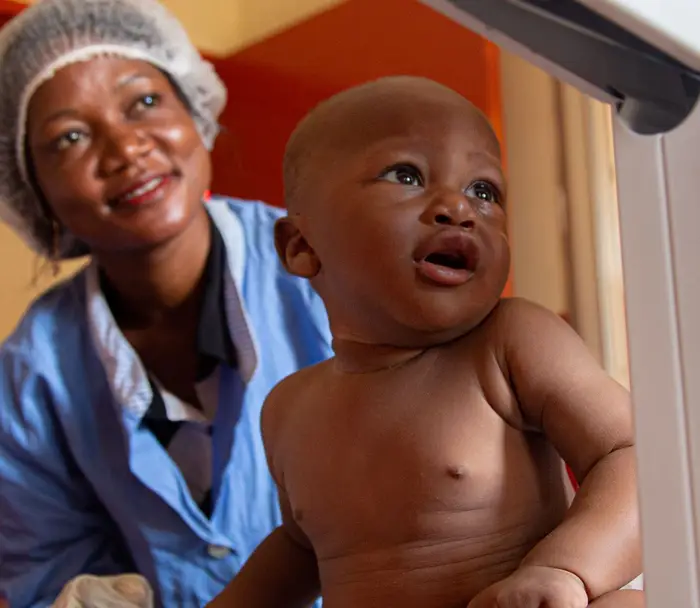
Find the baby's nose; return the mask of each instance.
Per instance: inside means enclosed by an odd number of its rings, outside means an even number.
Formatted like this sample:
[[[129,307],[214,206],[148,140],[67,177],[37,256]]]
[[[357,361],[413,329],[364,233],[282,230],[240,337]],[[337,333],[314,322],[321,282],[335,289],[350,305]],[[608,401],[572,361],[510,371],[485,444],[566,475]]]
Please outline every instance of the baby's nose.
[[[467,229],[472,229],[475,224],[474,211],[470,203],[463,194],[457,195],[452,194],[443,196],[436,200],[431,210],[431,223],[450,226],[458,226]]]

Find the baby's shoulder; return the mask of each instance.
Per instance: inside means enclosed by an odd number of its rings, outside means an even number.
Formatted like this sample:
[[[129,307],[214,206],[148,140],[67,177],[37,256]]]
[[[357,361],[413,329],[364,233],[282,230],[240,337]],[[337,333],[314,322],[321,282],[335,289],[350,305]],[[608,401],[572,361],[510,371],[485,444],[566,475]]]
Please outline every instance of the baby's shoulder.
[[[529,374],[536,368],[551,375],[565,361],[587,359],[591,354],[580,337],[564,319],[550,310],[536,303],[520,298],[502,299],[494,313],[492,321],[494,329],[491,333],[494,337],[503,367],[512,371],[516,369]]]
[[[262,421],[263,427],[274,428],[279,427],[291,415],[299,415],[299,409],[304,407],[314,400],[323,381],[329,362],[325,361],[301,369],[284,378],[271,390],[266,399],[262,411]]]
[[[464,348],[461,352],[466,353],[472,358],[496,362],[506,376],[509,365],[516,360],[538,358],[544,353],[551,352],[553,346],[558,344],[560,348],[567,348],[571,341],[573,330],[561,317],[540,305],[522,298],[503,298],[479,327],[463,337]]]
[[[509,297],[507,298],[502,298],[494,310],[494,319],[500,324],[505,324],[518,323],[523,320],[530,322],[540,322],[545,318],[560,318],[548,309],[539,304],[521,297]]]
[[[490,339],[501,341],[511,341],[523,335],[531,336],[533,332],[557,333],[568,326],[562,318],[551,311],[536,303],[522,298],[514,297],[510,298],[503,298],[486,321],[485,326]]]
[[[321,380],[326,374],[330,361],[326,360],[313,365],[306,366],[287,376],[278,383],[271,392],[268,399],[277,400],[281,398],[298,400],[307,398],[309,392],[312,392]]]

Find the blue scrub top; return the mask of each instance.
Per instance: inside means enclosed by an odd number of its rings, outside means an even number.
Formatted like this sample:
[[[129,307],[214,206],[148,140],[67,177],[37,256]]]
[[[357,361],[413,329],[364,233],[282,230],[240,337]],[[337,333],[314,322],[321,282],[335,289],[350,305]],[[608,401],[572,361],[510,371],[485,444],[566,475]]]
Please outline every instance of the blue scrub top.
[[[67,582],[80,573],[111,574],[137,571],[145,576],[154,588],[157,606],[203,606],[223,589],[260,542],[281,522],[276,490],[266,464],[259,423],[261,405],[273,385],[298,369],[330,357],[330,334],[323,304],[308,282],[288,275],[278,261],[273,242],[273,223],[283,212],[260,203],[218,198],[208,209],[224,241],[227,254],[225,297],[238,366],[221,368],[218,410],[213,424],[215,506],[209,519],[193,500],[181,473],[158,440],[141,421],[154,396],[145,370],[113,322],[103,299],[90,297],[96,269],[91,267],[36,300],[12,335],[0,348],[0,597],[6,596],[13,608],[49,606]]]

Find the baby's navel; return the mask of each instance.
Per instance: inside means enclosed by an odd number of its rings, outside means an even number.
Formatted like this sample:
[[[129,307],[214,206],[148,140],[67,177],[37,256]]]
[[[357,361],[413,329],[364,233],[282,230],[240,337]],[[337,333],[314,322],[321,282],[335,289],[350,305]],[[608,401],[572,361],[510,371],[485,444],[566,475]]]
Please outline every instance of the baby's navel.
[[[462,479],[466,477],[467,472],[466,467],[459,465],[452,465],[447,468],[447,472],[450,477],[454,479]]]
[[[293,517],[296,522],[301,522],[303,519],[303,510],[299,508],[295,508],[293,511]]]

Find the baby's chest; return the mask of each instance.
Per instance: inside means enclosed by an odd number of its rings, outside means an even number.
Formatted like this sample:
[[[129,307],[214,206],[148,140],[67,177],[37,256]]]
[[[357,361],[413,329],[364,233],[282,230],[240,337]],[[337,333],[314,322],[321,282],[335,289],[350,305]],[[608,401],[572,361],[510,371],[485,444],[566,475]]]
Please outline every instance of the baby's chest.
[[[323,535],[343,521],[364,530],[376,524],[402,520],[402,525],[415,525],[433,513],[472,511],[497,502],[512,480],[529,480],[537,487],[537,469],[532,454],[532,438],[506,424],[486,399],[479,387],[468,383],[452,383],[450,390],[445,386],[409,384],[390,390],[329,392],[325,403],[297,425],[297,431],[284,442],[283,466],[285,487],[295,513],[306,521],[302,526]]]

